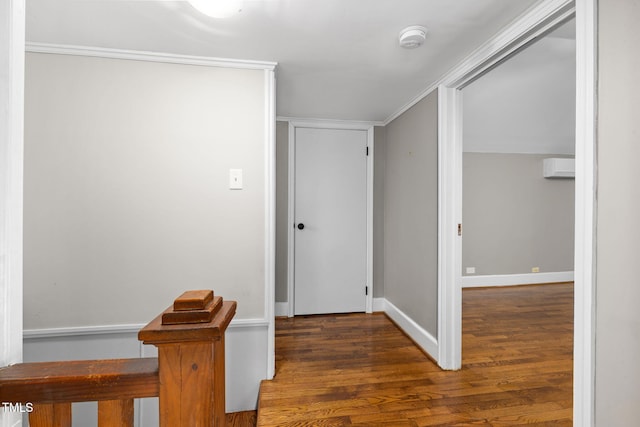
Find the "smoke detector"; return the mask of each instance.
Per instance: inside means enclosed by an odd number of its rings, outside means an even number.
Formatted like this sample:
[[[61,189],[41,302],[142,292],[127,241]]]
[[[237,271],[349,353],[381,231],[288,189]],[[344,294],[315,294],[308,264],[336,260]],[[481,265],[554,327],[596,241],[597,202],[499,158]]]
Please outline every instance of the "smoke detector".
[[[423,44],[426,38],[426,35],[428,31],[425,27],[421,26],[409,26],[401,31],[399,35],[399,43],[401,47],[409,49],[417,48]]]

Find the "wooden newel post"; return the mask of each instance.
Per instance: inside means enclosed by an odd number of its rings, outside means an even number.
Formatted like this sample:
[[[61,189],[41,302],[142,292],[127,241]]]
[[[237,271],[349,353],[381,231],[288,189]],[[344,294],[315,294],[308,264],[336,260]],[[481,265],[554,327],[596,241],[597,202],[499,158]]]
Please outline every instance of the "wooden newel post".
[[[220,427],[225,425],[225,358],[224,337],[225,331],[236,311],[236,301],[224,301],[220,296],[214,296],[213,291],[187,291],[175,300],[174,304],[139,331],[138,338],[146,344],[154,344],[158,349],[159,379],[159,415],[160,427]]]

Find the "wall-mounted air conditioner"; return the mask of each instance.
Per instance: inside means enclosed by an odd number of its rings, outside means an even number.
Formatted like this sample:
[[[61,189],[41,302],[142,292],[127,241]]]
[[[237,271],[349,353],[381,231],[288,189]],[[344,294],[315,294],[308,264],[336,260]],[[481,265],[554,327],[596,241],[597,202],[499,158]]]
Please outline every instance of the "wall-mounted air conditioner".
[[[571,158],[548,158],[543,160],[543,176],[546,178],[575,178],[575,159]]]

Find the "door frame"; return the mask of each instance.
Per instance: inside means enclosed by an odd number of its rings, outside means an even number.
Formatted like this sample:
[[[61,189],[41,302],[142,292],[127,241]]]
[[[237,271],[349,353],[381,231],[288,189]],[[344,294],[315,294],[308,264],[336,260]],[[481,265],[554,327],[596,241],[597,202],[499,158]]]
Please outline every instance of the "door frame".
[[[373,123],[369,122],[312,120],[289,120],[288,147],[288,191],[287,272],[287,313],[289,317],[294,317],[295,269],[295,235],[294,231],[295,217],[295,136],[296,128],[330,129],[349,130],[359,130],[367,132],[367,144],[368,152],[366,168],[366,252],[366,285],[368,289],[365,301],[365,313],[371,313],[373,309],[373,189],[374,148],[373,139],[374,132]]]
[[[445,369],[459,369],[461,364],[462,309],[461,268],[462,242],[457,230],[462,221],[462,89],[484,73],[507,59],[561,23],[575,16],[576,20],[576,152],[574,298],[574,426],[590,426],[594,425],[595,319],[595,246],[596,238],[595,219],[596,205],[595,190],[596,142],[597,0],[550,0],[536,6],[502,33],[480,48],[439,83],[439,173],[438,309],[438,364]]]
[[[23,339],[23,196],[24,130],[24,118],[25,4],[24,0],[8,0],[0,3],[0,11],[3,16],[7,16],[6,25],[0,28],[0,63],[1,71],[0,91],[4,96],[0,98],[0,163],[0,339],[0,367],[22,361]],[[17,415],[0,411],[0,422],[14,423],[21,418]]]
[[[7,17],[5,26],[0,28],[0,90],[4,96],[0,97],[0,168],[0,347],[0,367],[21,362],[23,357],[23,201],[24,121],[25,4],[24,0],[8,0],[0,2],[0,15]],[[21,418],[20,414],[0,410],[0,425],[18,425]]]

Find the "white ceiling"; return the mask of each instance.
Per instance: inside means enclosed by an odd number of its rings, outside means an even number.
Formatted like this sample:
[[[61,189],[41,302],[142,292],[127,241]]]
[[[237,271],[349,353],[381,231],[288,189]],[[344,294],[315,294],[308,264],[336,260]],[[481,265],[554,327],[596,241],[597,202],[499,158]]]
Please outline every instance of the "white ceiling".
[[[241,13],[227,20],[209,18],[198,13],[186,1],[124,0],[27,0],[27,42],[74,45],[277,62],[277,115],[291,117],[378,121],[386,120],[493,35],[538,1],[535,0],[246,0]],[[429,29],[426,42],[420,49],[405,50],[398,47],[397,39],[399,31],[408,25],[423,25]]]
[[[563,154],[575,154],[575,94],[576,84],[575,75],[576,65],[575,20],[567,23],[480,78],[464,89],[464,151],[474,152]]]

